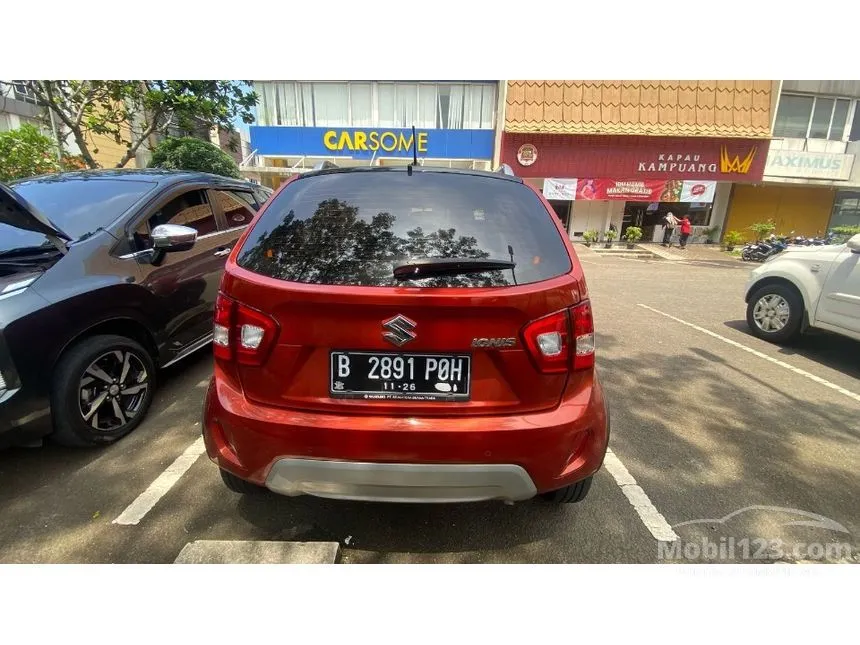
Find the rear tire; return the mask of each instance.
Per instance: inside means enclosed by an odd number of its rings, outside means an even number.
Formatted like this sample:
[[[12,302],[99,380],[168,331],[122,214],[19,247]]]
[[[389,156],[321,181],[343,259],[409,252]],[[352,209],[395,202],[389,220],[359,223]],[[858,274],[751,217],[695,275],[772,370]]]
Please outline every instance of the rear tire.
[[[793,288],[784,284],[774,283],[762,287],[754,292],[750,298],[747,308],[747,323],[752,333],[759,338],[773,343],[782,344],[788,343],[800,336],[804,309],[803,300],[799,293]],[[773,330],[775,319],[780,325],[780,317],[784,317],[786,306],[788,315],[782,327]]]
[[[134,430],[143,420],[153,399],[156,382],[154,360],[146,349],[132,339],[117,335],[97,335],[82,340],[64,352],[57,365],[53,382],[51,401],[54,431],[52,439],[61,445],[72,447],[89,447],[112,443]]]
[[[227,488],[236,493],[247,495],[260,495],[267,491],[266,488],[240,478],[227,471],[220,469],[221,478]]]
[[[541,494],[542,498],[550,503],[559,504],[577,503],[585,499],[590,489],[593,479],[593,475],[584,480],[557,490]]]

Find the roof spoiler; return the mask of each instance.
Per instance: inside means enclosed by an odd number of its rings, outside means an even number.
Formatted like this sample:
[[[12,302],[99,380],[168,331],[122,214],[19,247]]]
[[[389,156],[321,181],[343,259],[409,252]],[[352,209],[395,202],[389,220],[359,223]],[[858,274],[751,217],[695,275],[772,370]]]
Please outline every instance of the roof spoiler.
[[[501,174],[508,175],[506,176],[516,177],[515,173],[509,165],[503,162],[495,171],[496,173]]]
[[[331,169],[336,169],[340,167],[336,164],[328,160],[324,160],[314,165],[313,170],[315,171]]]

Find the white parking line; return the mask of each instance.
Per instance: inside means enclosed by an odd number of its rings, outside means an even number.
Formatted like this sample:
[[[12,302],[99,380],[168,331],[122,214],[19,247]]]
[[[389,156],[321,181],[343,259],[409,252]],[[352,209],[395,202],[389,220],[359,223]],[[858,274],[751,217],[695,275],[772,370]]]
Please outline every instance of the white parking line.
[[[202,436],[193,443],[160,475],[154,480],[150,486],[133,501],[113,522],[114,524],[127,525],[136,525],[172,487],[195,462],[205,450],[205,447]]]
[[[644,304],[638,302],[639,306],[703,333],[751,354],[777,365],[846,396],[856,401],[860,401],[860,394],[853,392],[813,374],[767,355],[728,338],[696,325]]]
[[[647,495],[611,449],[608,449],[603,464],[615,480],[630,503],[639,516],[645,526],[655,539],[662,541],[675,541],[679,539],[677,534],[673,530],[664,517],[652,503]]]

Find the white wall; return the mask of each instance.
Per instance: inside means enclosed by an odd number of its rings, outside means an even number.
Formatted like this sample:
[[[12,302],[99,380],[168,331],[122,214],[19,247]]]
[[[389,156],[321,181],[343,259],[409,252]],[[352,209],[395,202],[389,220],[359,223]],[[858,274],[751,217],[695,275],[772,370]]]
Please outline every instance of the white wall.
[[[724,232],[724,224],[729,202],[731,196],[732,184],[725,182],[718,182],[716,187],[710,222],[711,227],[716,226],[720,227],[719,238]]]
[[[572,204],[569,232],[571,239],[581,239],[581,235],[573,235],[589,230],[596,230],[602,235],[609,227],[610,223],[615,224],[616,228],[620,231],[625,203],[624,201],[594,201],[586,200],[578,201],[574,200]]]

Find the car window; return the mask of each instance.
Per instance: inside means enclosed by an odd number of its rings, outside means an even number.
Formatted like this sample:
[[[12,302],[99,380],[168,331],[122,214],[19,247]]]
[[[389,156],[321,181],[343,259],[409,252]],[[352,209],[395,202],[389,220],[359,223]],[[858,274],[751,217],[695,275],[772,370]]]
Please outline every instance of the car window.
[[[421,258],[487,258],[517,262],[515,268],[452,276],[434,276],[405,283],[412,286],[453,287],[505,286],[540,281],[566,273],[572,267],[566,246],[547,209],[531,189],[518,182],[477,175],[424,171],[411,174],[399,171],[366,171],[314,175],[293,181],[273,200],[244,243],[238,259],[239,265],[261,274],[292,281],[319,284],[373,286],[404,285],[393,278],[393,266],[398,262]]]
[[[204,190],[194,190],[182,194],[165,204],[156,212],[138,226],[134,235],[136,244],[140,250],[151,248],[150,232],[157,226],[163,224],[173,224],[185,226],[197,230],[199,236],[217,232],[217,226],[213,211],[208,201]]]
[[[248,225],[253,218],[258,208],[255,199],[251,192],[237,191],[215,190],[214,192],[225,218],[227,224],[227,228],[234,228]]]
[[[261,207],[266,203],[271,195],[271,193],[261,188],[255,188],[254,191],[258,205]]]
[[[109,225],[157,185],[153,182],[113,179],[72,177],[60,175],[14,182],[9,186],[66,233],[75,240],[91,235],[99,229]],[[0,224],[0,251],[29,246],[38,246],[45,243],[45,237],[40,234]]]

